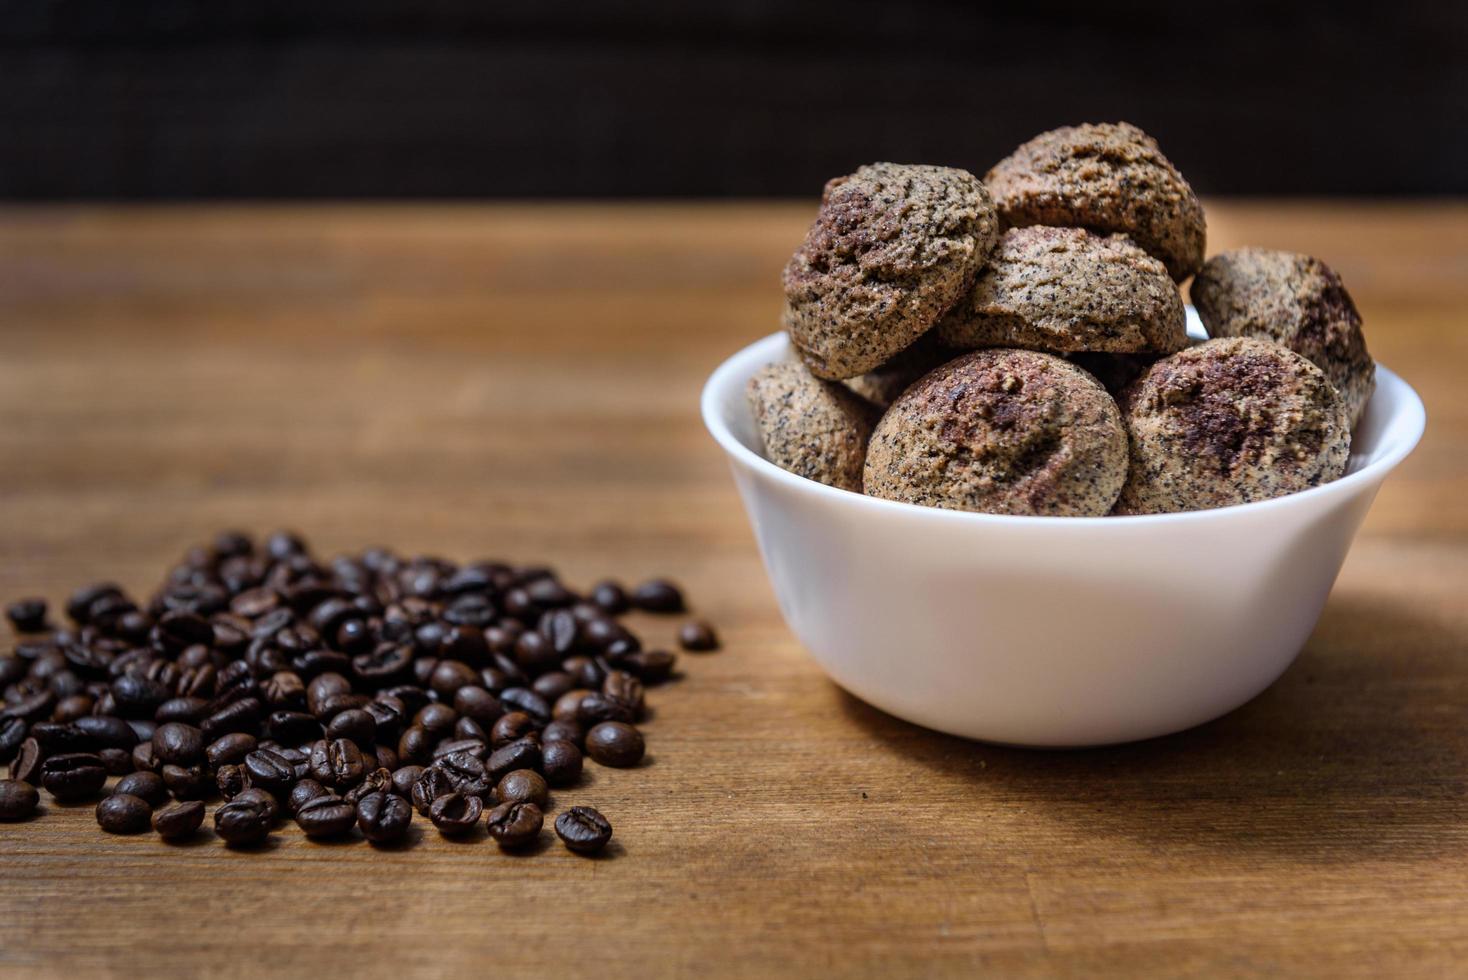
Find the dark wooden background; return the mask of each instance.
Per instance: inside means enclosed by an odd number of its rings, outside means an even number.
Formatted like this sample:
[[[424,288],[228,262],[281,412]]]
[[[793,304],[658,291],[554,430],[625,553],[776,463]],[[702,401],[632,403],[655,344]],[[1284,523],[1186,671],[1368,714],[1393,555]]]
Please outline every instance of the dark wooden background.
[[[353,0],[214,2],[171,0],[0,0],[0,196],[17,200],[248,197],[495,197],[812,195],[826,177],[875,158],[940,162],[981,170],[1033,132],[1067,122],[1128,118],[1151,130],[1202,193],[1421,194],[1468,192],[1468,3],[1403,0],[1371,4],[1044,2],[996,4],[859,0],[651,0],[585,5],[531,0]]]

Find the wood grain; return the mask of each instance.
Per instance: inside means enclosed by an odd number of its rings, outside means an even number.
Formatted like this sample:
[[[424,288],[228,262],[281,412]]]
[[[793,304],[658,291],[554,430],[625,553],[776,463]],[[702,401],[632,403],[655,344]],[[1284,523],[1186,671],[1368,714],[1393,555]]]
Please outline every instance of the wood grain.
[[[1373,353],[1419,388],[1431,417],[1423,445],[1383,490],[1298,664],[1262,697],[1220,721],[1178,736],[1105,751],[1036,753],[985,746],[924,732],[872,710],[829,684],[783,627],[722,459],[700,428],[694,405],[702,378],[731,350],[775,328],[778,269],[810,216],[807,206],[16,209],[0,217],[0,596],[61,595],[81,581],[108,576],[141,591],[188,545],[225,526],[298,526],[327,554],[380,541],[404,550],[553,561],[573,581],[664,572],[680,579],[727,640],[722,653],[686,657],[686,679],[655,694],[647,767],[602,771],[558,800],[595,803],[616,823],[618,848],[604,860],[580,860],[555,845],[524,859],[428,833],[408,851],[308,844],[289,828],[262,855],[232,854],[210,836],[186,848],[100,835],[89,808],[48,807],[43,819],[0,829],[0,973],[10,976],[431,974],[661,976],[1461,975],[1468,967],[1468,402],[1467,390],[1468,206],[1225,202],[1210,208],[1212,249],[1249,242],[1318,252],[1341,271],[1363,310]],[[650,620],[649,635],[666,642],[674,624]]]

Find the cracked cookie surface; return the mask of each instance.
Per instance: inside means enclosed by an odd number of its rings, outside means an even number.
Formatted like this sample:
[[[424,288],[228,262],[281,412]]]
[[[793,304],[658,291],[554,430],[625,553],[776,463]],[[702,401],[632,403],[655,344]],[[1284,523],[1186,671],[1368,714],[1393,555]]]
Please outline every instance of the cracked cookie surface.
[[[1344,472],[1351,445],[1345,404],[1319,367],[1277,343],[1245,338],[1213,339],[1156,362],[1124,391],[1121,402],[1130,441],[1130,472],[1114,511],[1119,514],[1163,513],[1213,508],[1274,498],[1333,481]]]
[[[1122,235],[1099,236],[1079,228],[1036,225],[1005,230],[970,292],[941,319],[934,331],[940,342],[957,347],[1022,347],[1055,352],[1170,353],[1187,346],[1185,310],[1179,291],[1163,265]]]
[[[1097,232],[1126,234],[1145,251],[1161,260],[1174,280],[1181,282],[1202,266],[1206,236],[1205,218],[1200,202],[1185,179],[1160,150],[1155,140],[1137,127],[1123,122],[1062,127],[1042,134],[1025,143],[991,169],[983,179],[1006,226],[1045,225],[1083,227]]]
[[[1127,440],[1117,404],[1093,377],[1059,357],[1026,350],[992,349],[969,353],[934,370],[907,389],[882,418],[872,436],[865,467],[865,491],[873,496],[942,508],[1014,515],[1099,516],[1109,512],[1127,476]]]
[[[997,238],[998,221],[989,193],[974,175],[962,170],[935,166],[875,163],[827,183],[816,219],[784,270],[783,283],[786,301],[783,323],[807,367],[818,377],[839,380],[869,372],[912,344],[969,288]]]
[[[1305,254],[1257,248],[1243,248],[1214,255],[1201,269],[1189,292],[1210,337],[1254,337],[1286,346],[1321,368],[1345,401],[1353,429],[1375,390],[1375,365],[1363,338],[1360,315],[1339,277],[1326,263]]]

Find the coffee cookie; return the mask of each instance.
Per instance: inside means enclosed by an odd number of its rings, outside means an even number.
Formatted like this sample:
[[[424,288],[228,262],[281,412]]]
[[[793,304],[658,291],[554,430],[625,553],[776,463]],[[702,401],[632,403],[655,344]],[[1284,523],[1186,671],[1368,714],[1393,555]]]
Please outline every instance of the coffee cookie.
[[[882,410],[888,408],[910,385],[933,369],[965,352],[940,344],[934,332],[930,330],[910,346],[871,371],[840,383]]]
[[[841,385],[813,377],[804,366],[791,360],[765,366],[751,378],[746,392],[764,445],[766,458],[786,470],[827,485],[860,492],[866,450],[877,412],[873,407]]]
[[[804,362],[816,376],[836,380],[853,377],[872,370],[914,342],[972,285],[973,279],[994,244],[999,224],[989,194],[976,177],[966,171],[944,167],[877,163],[826,183],[818,216],[783,272],[786,309],[782,320]]]
[[[1109,512],[1127,476],[1127,439],[1117,404],[1089,374],[1056,356],[1025,350],[990,349],[967,354],[936,369],[911,386],[886,413],[873,433],[865,468],[865,493],[878,497],[943,508],[1004,514],[1067,516],[1099,516]]]
[[[1173,279],[1180,282],[1198,270],[1203,261],[1206,233],[1203,209],[1188,183],[1161,152],[1155,140],[1130,123],[1102,123],[1059,128],[1036,136],[993,167],[984,179],[1002,219],[1009,226],[1046,225],[1083,227],[1106,233],[1124,233],[1145,250],[1162,261]]]
[[[1115,510],[1120,514],[1162,513],[1213,508],[1274,498],[1335,480],[1343,473],[1349,455],[1350,435],[1345,404],[1319,367],[1281,345],[1247,338],[1215,339],[1158,361],[1123,393],[1122,406],[1130,439],[1130,473]]]
[[[1191,285],[1191,298],[1211,337],[1254,337],[1284,345],[1317,365],[1339,392],[1347,407],[1353,429],[1375,389],[1375,366],[1362,336],[1360,315],[1337,274],[1320,260],[1299,253],[1255,248],[1244,248],[1222,253],[1209,259]]]
[[[935,330],[939,341],[955,347],[1022,347],[1048,351],[1103,351],[1121,353],[1171,353],[1187,346],[1185,305],[1165,267],[1123,235],[1099,236],[1080,228],[1034,225],[1003,231],[986,267],[980,272],[971,291],[940,320]]]

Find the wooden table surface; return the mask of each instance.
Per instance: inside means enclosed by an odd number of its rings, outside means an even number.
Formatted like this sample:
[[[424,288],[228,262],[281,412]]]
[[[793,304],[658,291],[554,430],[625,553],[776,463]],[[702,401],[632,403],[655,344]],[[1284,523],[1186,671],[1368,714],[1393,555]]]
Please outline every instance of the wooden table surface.
[[[811,212],[795,205],[84,209],[8,209],[0,227],[0,596],[51,595],[101,577],[144,591],[185,547],[224,527],[299,527],[327,554],[381,542],[410,552],[549,560],[574,582],[665,572],[679,579],[727,639],[722,653],[686,658],[686,679],[655,692],[648,767],[594,773],[560,800],[595,803],[615,822],[620,847],[606,860],[581,860],[555,845],[530,858],[505,857],[488,843],[448,844],[431,831],[405,852],[308,844],[289,826],[263,854],[231,853],[210,835],[189,848],[99,834],[90,807],[55,807],[28,824],[0,827],[0,975],[471,974],[494,976],[734,976],[1461,975],[1468,965],[1468,206],[1216,201],[1210,212],[1211,250],[1249,242],[1316,252],[1340,269],[1361,307],[1373,353],[1419,388],[1430,413],[1425,441],[1382,491],[1316,630],[1295,666],[1266,694],[1217,723],[1149,743],[1087,752],[1030,752],[975,744],[923,731],[870,709],[830,684],[783,627],[724,463],[696,418],[700,382],[724,355],[776,327],[779,270]],[[673,624],[655,621],[649,635],[665,642]]]

